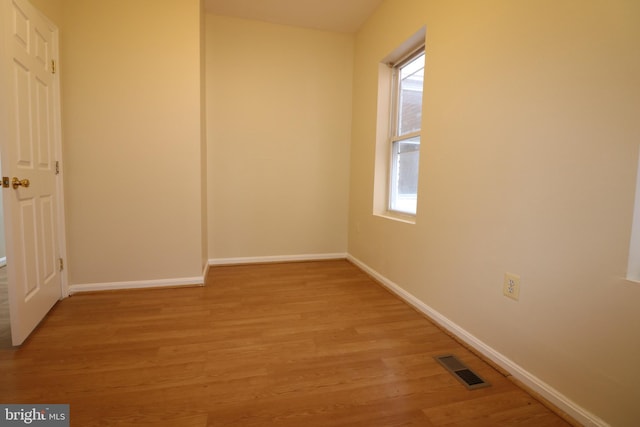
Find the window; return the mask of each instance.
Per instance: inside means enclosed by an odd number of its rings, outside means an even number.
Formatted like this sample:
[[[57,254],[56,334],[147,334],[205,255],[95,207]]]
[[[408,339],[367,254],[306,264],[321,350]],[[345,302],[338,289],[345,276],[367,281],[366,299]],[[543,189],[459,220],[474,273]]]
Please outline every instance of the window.
[[[633,214],[633,218],[630,243],[628,263],[627,279],[636,282],[640,282],[640,158],[638,161],[638,167],[636,179],[636,185],[635,204]]]
[[[422,27],[379,61],[378,68],[377,107],[375,141],[375,158],[373,182],[373,214],[393,220],[409,223],[415,223],[417,210],[418,176],[421,139],[422,105],[424,77],[426,34],[426,27]]]
[[[422,100],[424,76],[425,54],[423,46],[392,67],[391,101],[390,145],[391,153],[390,157],[388,203],[389,211],[415,215],[417,208],[417,195],[422,109]]]

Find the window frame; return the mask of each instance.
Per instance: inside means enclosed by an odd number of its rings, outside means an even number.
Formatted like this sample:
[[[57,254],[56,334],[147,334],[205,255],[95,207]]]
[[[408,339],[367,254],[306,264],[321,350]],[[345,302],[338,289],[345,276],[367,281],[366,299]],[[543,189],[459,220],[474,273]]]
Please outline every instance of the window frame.
[[[419,141],[417,145],[421,145],[422,124],[419,129],[400,134],[401,122],[400,111],[401,95],[401,69],[423,55],[426,63],[426,53],[425,44],[421,44],[408,52],[403,56],[393,63],[387,64],[391,69],[390,77],[391,81],[390,85],[389,132],[388,143],[389,161],[387,183],[387,212],[393,215],[407,216],[412,218],[416,216],[417,212],[417,189],[416,192],[416,207],[414,211],[409,211],[398,209],[397,202],[396,180],[398,173],[398,144],[417,138]],[[424,79],[421,93],[424,93]],[[422,99],[420,107],[422,112]]]

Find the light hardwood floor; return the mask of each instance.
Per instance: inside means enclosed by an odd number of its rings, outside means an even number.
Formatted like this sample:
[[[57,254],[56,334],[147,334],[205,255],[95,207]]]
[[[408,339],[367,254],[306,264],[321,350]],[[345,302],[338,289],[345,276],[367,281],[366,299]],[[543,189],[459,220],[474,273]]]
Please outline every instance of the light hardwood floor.
[[[74,296],[60,302],[21,349],[0,349],[0,403],[70,403],[72,426],[394,426],[567,426],[563,420],[445,334],[346,260],[334,261],[219,267],[211,268],[207,287],[113,292]],[[443,353],[453,353],[493,385],[488,388],[468,391],[432,358]]]

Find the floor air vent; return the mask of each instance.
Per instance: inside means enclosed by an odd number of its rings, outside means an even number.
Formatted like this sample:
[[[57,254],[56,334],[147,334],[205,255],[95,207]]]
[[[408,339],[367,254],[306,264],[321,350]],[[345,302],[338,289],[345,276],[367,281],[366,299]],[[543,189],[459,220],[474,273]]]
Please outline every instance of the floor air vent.
[[[489,386],[491,385],[485,381],[479,376],[453,355],[442,355],[435,358],[439,363],[464,385],[470,390]]]

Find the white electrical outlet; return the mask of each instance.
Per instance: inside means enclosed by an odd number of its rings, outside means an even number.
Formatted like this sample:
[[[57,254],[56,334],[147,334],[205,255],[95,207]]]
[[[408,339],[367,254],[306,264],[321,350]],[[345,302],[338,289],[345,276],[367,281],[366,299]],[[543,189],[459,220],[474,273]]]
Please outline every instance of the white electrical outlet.
[[[520,276],[508,273],[505,273],[503,287],[503,293],[504,295],[517,301],[519,299],[520,287]]]

